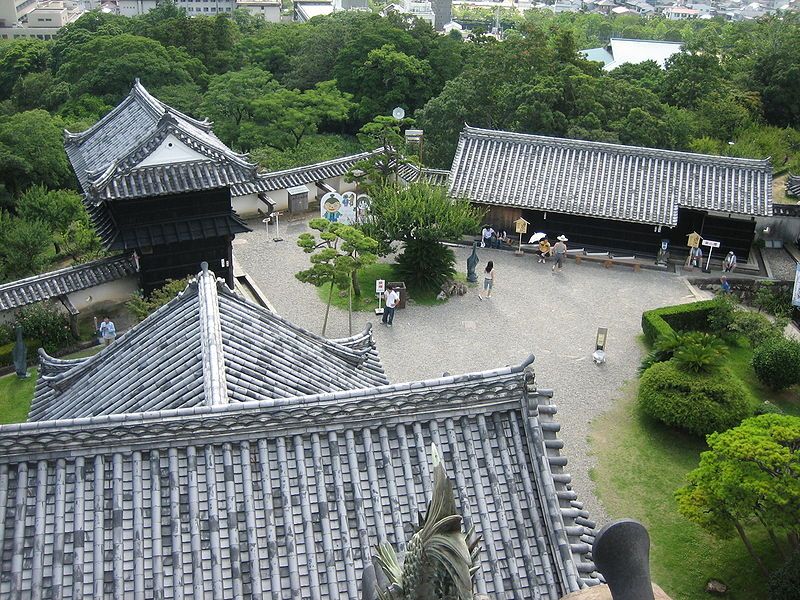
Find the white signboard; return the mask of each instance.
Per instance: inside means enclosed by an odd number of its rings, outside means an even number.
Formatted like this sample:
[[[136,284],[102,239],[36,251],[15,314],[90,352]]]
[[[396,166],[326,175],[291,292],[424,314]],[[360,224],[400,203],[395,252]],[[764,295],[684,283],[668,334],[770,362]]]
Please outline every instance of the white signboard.
[[[719,241],[715,241],[704,239],[703,238],[702,245],[704,246],[712,248],[718,248],[720,247],[720,243]]]
[[[800,307],[800,264],[796,264],[796,271],[794,288],[792,298],[792,305],[796,307]]]
[[[376,281],[376,294],[381,294],[385,292],[385,280],[379,280],[381,279],[377,280]]]
[[[356,195],[352,192],[348,192],[341,194],[334,192],[328,192],[320,199],[320,211],[321,217],[331,222],[335,222],[350,225],[356,222]]]

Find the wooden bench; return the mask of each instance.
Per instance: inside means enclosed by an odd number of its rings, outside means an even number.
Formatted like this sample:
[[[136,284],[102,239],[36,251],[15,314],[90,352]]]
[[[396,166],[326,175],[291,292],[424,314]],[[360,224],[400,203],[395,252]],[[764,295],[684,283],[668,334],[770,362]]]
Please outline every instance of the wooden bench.
[[[610,268],[614,265],[632,266],[635,272],[639,272],[641,268],[641,263],[634,260],[616,259],[609,257],[601,257],[575,255],[576,264],[580,264],[583,261],[601,263],[606,268]]]

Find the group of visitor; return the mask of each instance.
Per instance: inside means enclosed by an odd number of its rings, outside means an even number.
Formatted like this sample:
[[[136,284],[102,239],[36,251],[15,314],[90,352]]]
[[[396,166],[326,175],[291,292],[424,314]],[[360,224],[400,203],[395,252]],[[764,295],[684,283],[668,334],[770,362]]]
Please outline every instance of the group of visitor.
[[[481,232],[481,248],[499,248],[504,244],[509,243],[509,239],[506,230],[495,231],[491,225],[485,225]]]

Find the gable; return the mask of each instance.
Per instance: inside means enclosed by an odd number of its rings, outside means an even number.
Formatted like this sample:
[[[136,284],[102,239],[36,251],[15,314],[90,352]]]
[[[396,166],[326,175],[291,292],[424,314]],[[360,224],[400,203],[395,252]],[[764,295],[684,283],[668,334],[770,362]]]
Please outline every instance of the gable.
[[[137,164],[136,168],[142,167],[200,160],[208,160],[208,157],[196,150],[191,148],[179,139],[173,134],[168,134],[162,142],[144,159]]]

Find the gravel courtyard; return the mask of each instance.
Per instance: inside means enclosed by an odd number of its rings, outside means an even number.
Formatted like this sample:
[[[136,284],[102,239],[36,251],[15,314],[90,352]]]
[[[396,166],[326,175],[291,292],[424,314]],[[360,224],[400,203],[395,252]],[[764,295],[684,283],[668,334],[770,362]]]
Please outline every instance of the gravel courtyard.
[[[479,249],[479,275],[488,260],[495,261],[496,281],[492,299],[480,301],[475,286],[466,296],[453,298],[439,306],[414,306],[396,312],[393,329],[382,327],[373,314],[354,313],[354,331],[361,331],[367,321],[373,322],[376,342],[388,377],[392,383],[488,369],[520,363],[532,352],[536,358],[534,365],[538,387],[553,389],[574,488],[594,519],[603,524],[608,518],[594,495],[589,473],[594,464],[587,439],[591,420],[611,407],[623,383],[635,376],[643,351],[637,340],[643,310],[695,299],[679,276],[646,270],[636,273],[625,267],[606,269],[596,264],[566,262],[563,274],[551,274],[550,265],[539,265],[533,255],[517,257],[509,251]],[[307,230],[305,221],[281,223],[282,243],[272,242],[273,228],[268,236],[261,221],[250,221],[253,232],[238,236],[234,243],[234,257],[264,291],[279,314],[311,330],[321,332],[325,306],[311,285],[300,283],[293,274],[308,267],[308,257],[295,243],[298,235]],[[609,329],[606,365],[596,366],[591,359],[596,331],[600,325]],[[347,313],[332,307],[327,336],[347,337]],[[469,249],[456,248],[457,270],[465,271]]]

